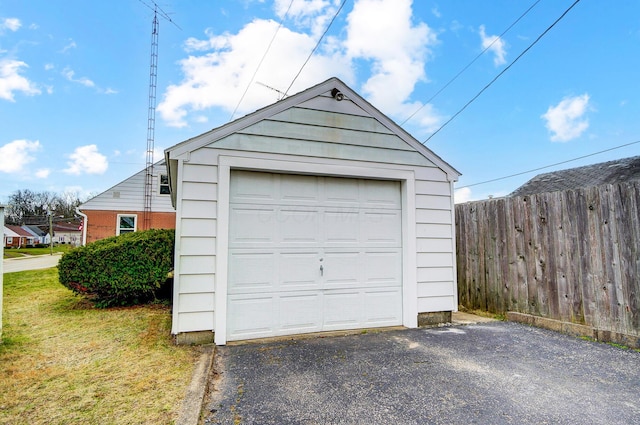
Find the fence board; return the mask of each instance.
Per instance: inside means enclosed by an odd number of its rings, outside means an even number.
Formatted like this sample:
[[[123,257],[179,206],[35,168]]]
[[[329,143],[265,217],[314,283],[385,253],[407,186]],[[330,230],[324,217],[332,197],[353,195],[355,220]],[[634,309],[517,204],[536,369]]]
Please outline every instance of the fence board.
[[[640,206],[640,181],[528,196],[504,198],[456,205],[457,256],[459,301],[465,307],[499,313],[511,310],[591,326],[602,330],[640,336]]]

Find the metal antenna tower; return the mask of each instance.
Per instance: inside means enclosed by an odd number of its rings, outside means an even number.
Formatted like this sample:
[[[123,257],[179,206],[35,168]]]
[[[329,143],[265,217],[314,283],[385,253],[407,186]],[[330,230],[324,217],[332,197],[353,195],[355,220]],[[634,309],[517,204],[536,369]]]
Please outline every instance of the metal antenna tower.
[[[145,230],[151,228],[152,197],[153,199],[153,161],[155,137],[155,122],[156,100],[157,75],[158,55],[158,46],[159,26],[158,13],[163,18],[170,22],[180,29],[180,27],[152,0],[153,7],[141,0],[139,1],[154,12],[152,24],[150,61],[150,71],[148,105],[148,121],[147,136],[146,161],[144,187],[144,205],[143,224],[142,229]]]

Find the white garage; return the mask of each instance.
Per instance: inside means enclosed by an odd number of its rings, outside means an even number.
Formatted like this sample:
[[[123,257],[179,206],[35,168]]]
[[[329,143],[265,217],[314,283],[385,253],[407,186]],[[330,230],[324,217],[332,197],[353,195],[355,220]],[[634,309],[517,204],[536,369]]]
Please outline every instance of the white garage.
[[[247,116],[166,150],[173,201],[176,208],[176,252],[174,282],[173,332],[181,343],[214,340],[218,345],[230,341],[304,333],[393,326],[417,327],[419,320],[433,313],[449,313],[457,309],[455,276],[452,184],[460,174],[338,80],[334,78]]]

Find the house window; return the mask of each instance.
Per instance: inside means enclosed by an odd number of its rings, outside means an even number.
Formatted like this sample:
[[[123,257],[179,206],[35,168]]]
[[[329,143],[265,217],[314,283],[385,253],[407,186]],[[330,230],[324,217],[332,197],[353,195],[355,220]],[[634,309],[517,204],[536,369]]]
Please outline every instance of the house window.
[[[117,225],[116,234],[118,235],[126,233],[135,232],[137,227],[137,215],[117,215]]]
[[[7,237],[6,240],[6,244],[8,245],[12,245],[13,243],[13,237]]]
[[[162,195],[169,195],[170,193],[170,189],[168,175],[164,174],[159,175],[159,194]]]

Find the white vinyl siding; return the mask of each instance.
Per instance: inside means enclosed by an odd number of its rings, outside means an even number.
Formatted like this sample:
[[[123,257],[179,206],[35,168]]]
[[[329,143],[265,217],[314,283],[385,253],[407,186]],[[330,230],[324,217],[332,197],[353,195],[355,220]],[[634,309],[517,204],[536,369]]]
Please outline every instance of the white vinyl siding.
[[[214,307],[217,220],[217,167],[186,163],[181,170],[180,203],[179,213],[176,229],[180,241],[176,254],[176,270],[179,266],[180,273],[174,277],[174,282],[180,289],[177,299],[180,324],[182,332],[214,329]]]
[[[84,203],[78,208],[83,211],[88,210],[119,211],[144,211],[144,186],[146,170],[142,170],[134,175]],[[162,163],[154,164],[154,177],[152,180],[152,212],[175,212],[169,196],[160,193],[160,175],[167,175],[166,166]]]
[[[416,188],[416,206],[417,270],[418,312],[457,310],[457,284],[454,280],[455,272],[454,228],[452,219],[451,184],[445,178],[444,173],[440,172],[440,176],[432,170],[422,170],[417,173]]]

